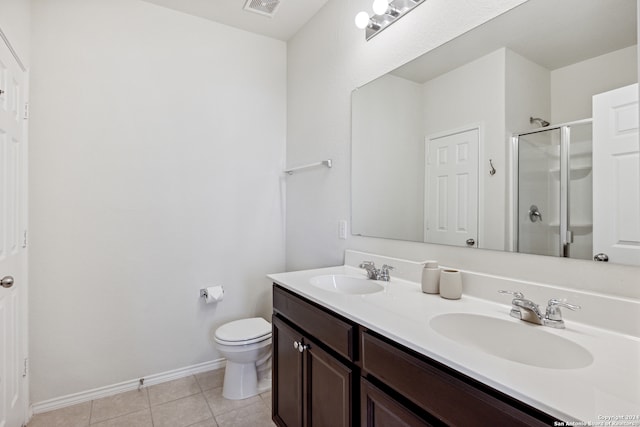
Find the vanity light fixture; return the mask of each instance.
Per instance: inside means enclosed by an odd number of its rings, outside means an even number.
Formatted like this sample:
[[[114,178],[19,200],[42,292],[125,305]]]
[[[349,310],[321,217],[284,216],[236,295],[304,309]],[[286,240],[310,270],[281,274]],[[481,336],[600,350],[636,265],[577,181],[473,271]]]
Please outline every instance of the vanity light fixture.
[[[374,0],[372,5],[373,15],[369,15],[368,12],[362,11],[357,14],[355,18],[355,26],[365,30],[365,36],[366,40],[370,39],[413,9],[426,0]]]

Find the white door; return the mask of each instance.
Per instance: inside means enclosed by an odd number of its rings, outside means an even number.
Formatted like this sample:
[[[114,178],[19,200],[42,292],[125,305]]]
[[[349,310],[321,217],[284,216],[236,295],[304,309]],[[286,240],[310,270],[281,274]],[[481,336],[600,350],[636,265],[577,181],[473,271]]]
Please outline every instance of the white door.
[[[26,421],[26,381],[23,376],[25,372],[26,342],[26,264],[27,260],[25,244],[26,232],[26,123],[25,119],[26,85],[26,73],[21,69],[4,41],[0,38],[0,113],[0,280],[0,361],[0,427],[19,427]]]
[[[610,262],[640,265],[640,195],[637,190],[640,182],[638,86],[636,84],[593,96],[593,254],[606,254]]]
[[[435,138],[427,137],[425,151],[427,169],[425,175],[425,242],[461,246],[478,247],[478,171],[479,129],[473,129]]]

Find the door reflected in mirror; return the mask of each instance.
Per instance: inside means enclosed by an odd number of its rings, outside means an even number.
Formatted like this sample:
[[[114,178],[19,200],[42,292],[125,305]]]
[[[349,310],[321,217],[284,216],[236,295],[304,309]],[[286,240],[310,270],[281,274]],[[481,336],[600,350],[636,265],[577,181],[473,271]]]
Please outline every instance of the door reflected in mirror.
[[[470,247],[592,259],[596,255],[607,254],[609,262],[640,265],[640,159],[638,155],[638,127],[637,88],[635,105],[614,119],[625,123],[626,150],[601,171],[595,166],[582,164],[598,152],[594,144],[607,145],[613,136],[596,135],[595,129],[606,125],[595,123],[592,98],[638,82],[637,15],[635,0],[531,0],[355,90],[352,96],[352,233],[358,235]],[[561,189],[550,188],[555,173],[560,184],[560,168],[548,165],[561,159],[560,143],[535,147],[528,162],[518,165],[512,137],[546,127],[562,130],[561,124],[593,120],[594,142],[570,145],[574,156],[565,160],[576,163],[565,172],[574,185],[565,189],[567,201],[560,203]],[[608,169],[623,171],[624,191],[611,201],[605,214],[597,214],[599,200],[592,193],[598,186],[596,180],[622,179],[604,175]],[[622,258],[614,250],[595,242],[597,215],[606,226],[633,250]],[[517,188],[546,188],[529,203]],[[533,235],[529,242],[517,239],[523,225]],[[548,152],[546,161],[540,160],[541,150]],[[561,212],[568,218],[561,229]],[[528,206],[518,206],[519,200]]]

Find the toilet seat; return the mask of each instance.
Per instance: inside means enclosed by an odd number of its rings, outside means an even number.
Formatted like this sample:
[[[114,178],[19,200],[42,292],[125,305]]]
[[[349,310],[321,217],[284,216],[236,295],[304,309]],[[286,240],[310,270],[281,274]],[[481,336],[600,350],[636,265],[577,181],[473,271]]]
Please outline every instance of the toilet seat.
[[[216,330],[214,338],[217,343],[229,346],[241,346],[261,342],[271,338],[271,324],[262,318],[258,317],[233,321],[223,325]]]

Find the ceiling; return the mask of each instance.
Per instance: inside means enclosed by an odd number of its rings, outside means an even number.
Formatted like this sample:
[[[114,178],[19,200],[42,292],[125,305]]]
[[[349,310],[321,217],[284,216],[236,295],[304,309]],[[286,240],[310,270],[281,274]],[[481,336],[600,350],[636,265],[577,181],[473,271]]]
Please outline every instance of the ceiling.
[[[550,70],[554,70],[590,58],[637,44],[636,0],[531,0],[393,71],[392,74],[420,83],[427,81],[502,47],[506,47]]]
[[[245,0],[144,0],[144,1],[168,8],[255,33],[285,41],[289,40],[325,4],[328,0],[282,0],[273,18],[244,10]]]

